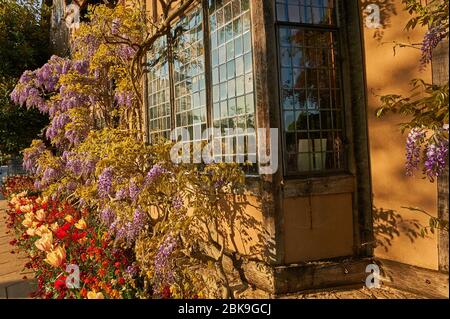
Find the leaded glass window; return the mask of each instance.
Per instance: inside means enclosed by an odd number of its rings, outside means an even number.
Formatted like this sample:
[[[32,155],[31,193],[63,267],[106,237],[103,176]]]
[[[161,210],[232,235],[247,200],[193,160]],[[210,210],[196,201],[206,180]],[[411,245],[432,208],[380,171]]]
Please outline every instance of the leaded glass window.
[[[251,24],[249,0],[224,0],[220,1],[210,1],[210,33],[212,80],[212,107],[213,126],[221,131],[223,143],[228,139],[233,139],[235,147],[231,152],[224,150],[222,154],[216,154],[219,158],[224,155],[225,159],[235,158],[236,155],[247,160],[249,156],[255,156],[256,149],[247,146],[249,142],[255,147],[255,108]],[[245,141],[244,145],[235,141]],[[229,129],[235,129],[231,134]]]
[[[322,24],[327,25],[331,25],[335,24],[335,11],[334,4],[335,0],[276,0],[277,19],[281,22],[301,23],[318,25]]]
[[[182,27],[184,31],[177,39],[174,51],[174,76],[176,128],[183,128],[187,130],[191,141],[197,141],[201,139],[201,134],[206,128],[207,121],[206,102],[206,91],[203,34],[202,12],[201,8],[197,8],[189,14],[178,23],[178,27]]]
[[[195,7],[185,16],[172,26],[173,50],[163,49],[169,45],[166,40],[156,45],[168,53],[166,57],[159,57],[156,48],[151,59],[158,61],[150,69],[148,80],[148,96],[150,139],[157,134],[169,138],[170,129],[177,129],[178,138],[186,138],[180,131],[185,128],[190,136],[190,141],[199,141],[205,136],[202,134],[209,124],[221,133],[214,140],[222,142],[233,140],[233,147],[230,151],[222,147],[222,151],[215,155],[217,160],[254,161],[256,154],[255,109],[250,0],[210,0],[208,7],[204,9],[200,6]],[[205,46],[211,48],[207,55],[204,51]],[[202,14],[208,12],[208,17]]]
[[[341,98],[340,69],[338,60],[337,29],[333,26],[326,28],[322,27],[318,28],[318,24],[335,24],[335,12],[334,1],[307,1],[297,0],[283,1],[277,0],[278,34],[278,50],[280,73],[280,102],[282,113],[285,172],[289,175],[318,171],[329,171],[345,169],[344,144],[343,107]],[[293,17],[291,10],[300,13]],[[309,26],[301,26],[297,23],[307,23]]]
[[[170,87],[169,72],[169,65],[167,57],[162,55],[160,53],[167,44],[166,38],[162,37],[155,46],[154,50],[148,58],[149,67],[148,80],[148,117],[150,140],[154,140],[158,137],[163,137],[168,139],[170,137],[171,125]]]

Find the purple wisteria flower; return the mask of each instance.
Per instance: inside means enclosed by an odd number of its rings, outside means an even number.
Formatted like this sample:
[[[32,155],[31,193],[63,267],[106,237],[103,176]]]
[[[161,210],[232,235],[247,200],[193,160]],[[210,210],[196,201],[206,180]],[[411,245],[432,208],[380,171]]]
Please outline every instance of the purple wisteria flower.
[[[154,260],[155,272],[155,280],[156,286],[165,285],[169,285],[173,283],[174,278],[174,274],[172,260],[172,255],[177,246],[177,242],[175,238],[170,235],[169,234],[159,248],[156,255]]]
[[[89,62],[85,60],[78,60],[73,63],[73,69],[77,71],[80,74],[87,75],[89,72]]]
[[[42,186],[39,180],[36,179],[34,182],[34,186],[37,190],[41,190],[42,188]]]
[[[127,244],[130,245],[136,240],[142,230],[144,229],[147,222],[147,217],[146,213],[141,210],[137,209],[134,213],[132,222],[127,222],[126,226],[127,232]]]
[[[407,138],[406,147],[406,162],[405,167],[407,176],[413,176],[413,171],[417,169],[419,165],[420,161],[421,153],[421,146],[425,138],[426,133],[423,129],[417,128],[413,128],[409,133]]]
[[[223,187],[226,183],[227,182],[223,179],[222,178],[218,179],[214,184],[214,187],[217,189],[219,189]]]
[[[94,173],[96,167],[97,161],[92,159],[89,159],[84,161],[83,173],[86,177]]]
[[[107,207],[103,209],[100,215],[101,220],[107,227],[111,227],[113,224],[116,218],[116,215],[112,208],[108,207]]]
[[[140,269],[138,265],[134,262],[132,264],[127,267],[125,271],[129,276],[134,277],[138,274]]]
[[[178,211],[182,209],[184,204],[182,197],[177,195],[172,200],[172,205],[175,210]]]
[[[65,113],[60,113],[53,117],[51,124],[47,130],[46,131],[46,137],[51,140],[53,140],[64,128],[71,120],[69,116]]]
[[[124,107],[129,108],[132,106],[134,99],[134,94],[129,92],[116,92],[114,97],[117,104],[121,106],[126,106]]]
[[[19,105],[26,105],[27,108],[35,107],[44,113],[48,113],[51,106],[56,102],[43,99],[47,91],[48,92],[55,92],[59,90],[59,79],[63,71],[67,73],[68,65],[71,61],[57,56],[52,56],[47,63],[40,68],[34,71],[25,71],[10,96],[13,102]]]
[[[111,233],[115,235],[116,241],[126,240],[127,245],[130,246],[135,242],[141,232],[145,227],[148,219],[146,213],[139,209],[136,209],[134,213],[133,217],[131,221],[127,221],[125,222],[117,220],[111,223],[109,228]]]
[[[68,184],[67,182],[66,188],[69,193],[73,193],[76,189],[78,185],[76,182],[72,181],[71,180]]]
[[[123,188],[119,189],[116,193],[115,198],[120,201],[125,199],[128,198],[129,194],[129,190],[126,188]]]
[[[60,75],[62,70],[62,65],[66,61],[56,56],[51,56],[49,63],[44,64],[40,69],[36,70],[36,82],[37,86],[42,87],[47,91],[50,92],[54,90],[59,80]]]
[[[125,60],[129,60],[132,59],[136,52],[136,50],[130,46],[126,45],[122,45],[117,47],[116,52],[119,57]]]
[[[88,155],[86,154],[80,154],[73,152],[68,151],[64,151],[61,158],[65,163],[65,167],[67,170],[75,175],[79,178],[82,177],[86,179],[95,171],[96,161],[90,159],[86,159]]]
[[[141,190],[134,179],[131,179],[129,185],[129,193],[130,199],[134,202],[135,202]]]
[[[424,166],[425,166],[425,174],[430,178],[436,177],[440,176],[443,170],[445,169],[448,157],[448,141],[440,141],[436,144],[433,143],[428,145],[426,149],[426,158]]]
[[[127,238],[127,225],[119,227],[117,224],[116,227],[113,229],[117,230],[115,232],[116,241],[120,241]]]
[[[74,158],[69,160],[66,163],[66,168],[74,174],[74,175],[79,176],[83,173],[83,163],[80,159]]]
[[[433,53],[433,51],[441,41],[445,38],[446,34],[444,27],[441,25],[437,25],[439,26],[434,26],[429,28],[425,35],[421,48],[422,55],[421,59],[421,63],[422,67],[431,62]]]
[[[58,170],[52,167],[47,167],[44,171],[41,182],[44,185],[48,185],[59,178],[61,172]]]
[[[98,192],[100,196],[100,197],[104,198],[109,196],[110,195],[112,191],[113,171],[112,167],[108,167],[103,170],[99,177],[98,184]]]
[[[167,171],[167,170],[160,165],[159,164],[155,164],[150,170],[147,175],[145,179],[145,183],[147,184],[151,184],[152,183],[162,175],[168,172]]]
[[[119,29],[121,25],[121,20],[118,18],[114,18],[116,19],[113,19],[111,27],[111,34],[113,35],[117,35],[119,33]]]
[[[41,141],[38,141],[31,150],[24,153],[23,162],[23,167],[29,172],[33,174],[37,174],[37,159],[45,152],[46,148],[45,144]]]

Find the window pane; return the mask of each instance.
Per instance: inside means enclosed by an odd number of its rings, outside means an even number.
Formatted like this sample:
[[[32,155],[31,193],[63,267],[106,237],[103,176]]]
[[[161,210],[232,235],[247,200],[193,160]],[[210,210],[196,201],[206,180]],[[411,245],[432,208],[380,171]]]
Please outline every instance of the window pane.
[[[228,138],[217,137],[218,141],[226,141],[230,138],[234,139],[234,149],[231,153],[215,154],[217,158],[224,159],[223,155],[229,155],[233,158],[236,154],[245,155],[243,160],[248,160],[250,153],[247,140],[256,138],[254,133],[246,134],[244,131],[240,132],[236,131],[226,133],[225,129],[246,129],[255,127],[254,118],[255,109],[254,100],[254,86],[251,29],[250,4],[249,0],[210,0],[211,46],[215,44],[215,39],[212,35],[217,32],[219,35],[217,43],[218,56],[217,60],[218,68],[213,68],[213,81],[219,79],[220,85],[213,88],[212,94],[213,101],[221,101],[213,107],[213,126],[221,129],[223,135]],[[245,140],[244,145],[236,145],[237,138]],[[223,24],[225,32],[222,38],[220,35],[220,28]],[[223,14],[223,21],[217,18],[219,14]],[[216,18],[218,23],[213,23]]]
[[[344,168],[343,132],[341,98],[338,64],[334,62],[337,56],[335,31],[313,30],[305,31],[297,27],[283,27],[279,26],[280,86],[281,91],[280,102],[283,114],[284,145],[285,151],[285,165],[287,174],[295,174],[314,171],[322,171],[340,169]]]
[[[201,139],[201,135],[197,134],[198,132],[194,136],[194,123],[196,128],[206,125],[206,119],[200,115],[206,113],[206,98],[201,97],[205,95],[204,76],[204,65],[203,44],[202,35],[203,31],[202,18],[202,12],[201,8],[196,8],[182,19],[177,25],[182,26],[185,31],[179,39],[178,45],[174,48],[175,56],[174,66],[175,80],[174,84],[175,88],[175,105],[180,105],[181,107],[175,109],[176,118],[180,120],[176,122],[177,128],[184,128],[190,132],[190,140],[197,141]],[[213,68],[213,84],[216,84],[218,79],[221,80],[220,73],[217,68]],[[219,48],[219,62],[221,52]]]
[[[168,59],[160,59],[160,54],[166,45],[166,38],[160,38],[156,43],[154,51],[148,53],[148,62],[151,66],[148,75],[148,108],[150,141],[157,139],[159,137],[169,138],[171,129],[170,120],[171,116],[170,99],[169,74]]]
[[[287,22],[313,24],[331,25],[335,24],[335,0],[329,0],[276,0],[276,6],[277,20],[283,22]]]

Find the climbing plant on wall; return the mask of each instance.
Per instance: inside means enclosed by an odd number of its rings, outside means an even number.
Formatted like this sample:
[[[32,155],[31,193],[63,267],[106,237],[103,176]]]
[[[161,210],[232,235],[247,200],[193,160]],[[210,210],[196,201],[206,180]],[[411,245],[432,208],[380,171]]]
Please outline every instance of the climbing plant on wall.
[[[154,297],[169,296],[189,298],[200,292],[213,296],[231,297],[231,281],[224,268],[224,259],[231,261],[231,266],[243,264],[238,259],[262,254],[269,248],[259,221],[245,213],[246,199],[243,195],[244,175],[239,165],[230,163],[205,163],[198,165],[172,162],[172,141],[163,141],[149,145],[142,140],[142,98],[139,83],[145,69],[152,66],[143,64],[143,59],[159,38],[172,31],[173,21],[182,16],[195,0],[182,2],[167,0],[162,2],[162,15],[158,20],[148,22],[140,0],[130,6],[120,5],[114,8],[98,5],[90,8],[86,21],[73,33],[71,58],[53,56],[41,68],[23,73],[11,95],[13,102],[48,114],[51,123],[45,129],[46,141],[36,139],[24,152],[24,166],[35,179],[34,188],[50,200],[67,202],[87,214],[85,218],[88,224],[96,225],[95,232],[108,234],[112,245],[131,251],[131,258],[139,270],[139,283],[135,285],[135,278],[128,282],[136,287],[133,297]],[[238,254],[234,241],[236,224],[240,226],[239,233],[245,244],[251,241],[249,229],[259,234],[255,244],[244,253]],[[60,247],[49,245],[45,253],[51,256],[72,253]],[[60,263],[55,263],[51,278],[66,275]],[[200,276],[201,271],[211,274],[205,278]],[[239,280],[245,281],[244,275],[238,271]],[[228,247],[235,247],[234,252],[229,251]],[[212,287],[204,282],[214,282]],[[30,222],[31,234],[34,226]]]
[[[421,79],[412,79],[411,84],[411,95],[403,96],[395,94],[385,95],[380,98],[381,106],[377,111],[376,116],[381,117],[388,113],[398,114],[406,120],[399,125],[402,132],[408,132],[406,143],[406,161],[405,168],[407,176],[413,176],[415,172],[420,171],[422,176],[433,182],[448,169],[449,125],[449,82],[438,84],[430,84]],[[449,39],[449,1],[435,0],[428,1],[426,5],[421,1],[415,0],[403,0],[404,8],[411,16],[405,27],[406,30],[412,30],[419,26],[427,28],[424,38],[420,43],[395,43],[394,49],[401,48],[409,48],[420,50],[421,57],[417,68],[423,69],[432,62],[433,54],[441,42]],[[414,207],[403,207],[409,210],[425,214],[429,217],[429,225],[422,229],[422,235],[429,231],[434,232],[437,228],[448,232],[449,226],[448,220],[436,217],[420,208]]]
[[[381,117],[388,113],[396,113],[402,116],[405,120],[400,126],[402,132],[408,131],[406,146],[406,174],[412,176],[416,170],[421,170],[424,176],[431,181],[440,176],[447,165],[449,132],[448,125],[449,121],[448,98],[449,82],[439,85],[427,83],[421,79],[412,79],[411,84],[411,95],[405,96],[394,94],[386,95],[381,97],[381,106],[377,111],[377,116]],[[421,1],[413,0],[403,0],[404,7],[412,16],[406,25],[406,30],[412,30],[418,26],[427,27],[427,31],[422,42],[405,44],[395,43],[395,47],[407,47],[420,50],[422,55],[417,67],[423,68],[431,62],[434,50],[441,42],[449,37],[449,16],[448,12],[449,6],[448,1],[433,0],[424,5]]]

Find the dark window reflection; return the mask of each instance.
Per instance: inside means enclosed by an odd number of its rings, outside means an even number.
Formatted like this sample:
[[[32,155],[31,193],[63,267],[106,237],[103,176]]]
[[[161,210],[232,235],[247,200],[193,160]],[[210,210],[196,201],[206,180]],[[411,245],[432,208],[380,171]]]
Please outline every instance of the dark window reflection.
[[[340,100],[341,96],[338,73],[336,39],[335,31],[311,30],[306,30],[296,27],[279,26],[279,35],[280,87],[281,85],[280,95],[283,118],[285,157],[287,171],[292,174],[313,171],[320,171],[344,168],[343,129]],[[313,14],[311,19],[315,19]]]
[[[329,25],[334,25],[336,20],[335,15],[335,0],[276,0],[276,9],[278,21],[286,22],[310,24]]]

